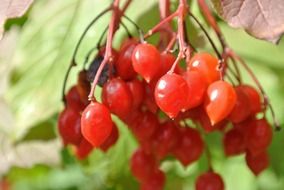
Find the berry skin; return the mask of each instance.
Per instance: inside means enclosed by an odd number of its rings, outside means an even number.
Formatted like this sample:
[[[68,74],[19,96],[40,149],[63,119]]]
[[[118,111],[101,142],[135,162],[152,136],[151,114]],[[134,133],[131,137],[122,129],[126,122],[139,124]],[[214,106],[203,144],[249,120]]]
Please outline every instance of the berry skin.
[[[83,138],[80,144],[76,147],[76,151],[75,153],[76,157],[80,160],[82,160],[88,157],[88,155],[92,152],[93,148],[93,146],[84,138]]]
[[[134,49],[138,43],[137,40],[133,39],[127,39],[122,45],[116,62],[115,63],[117,74],[120,77],[124,80],[130,80],[135,78],[137,74],[134,70],[132,64],[132,54]]]
[[[247,119],[251,114],[252,113],[250,103],[250,99],[249,97],[242,87],[243,86],[239,86],[235,88],[235,91],[237,96],[236,103],[233,109],[228,117],[230,118],[228,119],[234,123],[239,123]]]
[[[254,154],[258,154],[260,152],[264,151],[270,144],[272,140],[272,134],[273,136],[272,128],[267,122],[265,119],[262,119],[258,120],[253,120],[249,123],[250,125],[248,130],[247,133],[246,141],[248,150],[252,153]]]
[[[95,102],[91,102],[85,109],[82,114],[81,121],[81,130],[83,135],[94,147],[98,147],[102,145],[110,135],[113,127],[113,123],[111,119],[111,115],[110,112],[107,107],[102,104]]]
[[[60,113],[58,121],[58,125],[59,133],[65,145],[70,144],[78,145],[81,141],[82,137],[81,130],[80,118],[80,114],[72,109],[68,107]]]
[[[150,44],[140,44],[138,45],[137,45],[133,52],[132,57],[132,62],[134,70],[138,73],[148,82],[149,82],[159,74],[161,67],[161,63],[160,54],[156,47]]]
[[[119,136],[119,132],[117,127],[115,123],[113,123],[113,127],[110,135],[109,136],[100,147],[99,147],[102,151],[107,152],[110,147],[111,149],[111,145],[112,147],[117,141]]]
[[[208,53],[198,53],[194,55],[190,61],[187,66],[187,70],[193,71],[197,71],[201,73],[208,85],[220,79],[220,72],[217,70],[218,66],[218,59],[215,57]]]
[[[207,96],[205,100],[205,109],[210,119],[211,124],[214,125],[219,122],[226,118],[231,112],[233,109],[236,103],[237,96],[235,91],[233,87],[228,83],[224,81],[216,81],[209,86],[207,90]]]
[[[250,107],[252,114],[255,114],[261,112],[262,108],[261,107],[261,99],[259,94],[256,90],[256,89],[248,85],[241,85],[240,87],[246,92],[249,98],[250,102]]]
[[[133,79],[135,80],[132,80],[128,82],[127,83],[129,89],[131,93],[133,102],[132,103],[132,108],[134,109],[138,109],[141,105],[145,96],[145,91],[144,87],[143,82],[142,82],[137,79]]]
[[[224,183],[220,175],[216,173],[212,172],[208,172],[203,174],[198,177],[196,182],[195,185],[195,189],[198,190],[224,190]]]
[[[254,155],[249,152],[247,152],[246,157],[246,162],[251,171],[257,176],[258,175],[269,166],[269,157],[266,151],[265,151],[255,155]]]
[[[199,159],[202,153],[204,148],[204,144],[202,139],[198,131],[195,129],[188,127],[186,128],[182,128],[181,131],[181,137],[179,145],[173,152],[174,156],[185,166],[187,166],[193,162]]]
[[[132,174],[139,180],[137,181],[144,181],[152,174],[156,167],[155,159],[154,159],[153,155],[146,153],[143,149],[139,149],[135,151],[131,158],[131,160],[130,165]]]
[[[85,106],[83,102],[81,101],[81,97],[79,92],[77,86],[73,86],[68,92],[66,96],[66,103],[67,107],[69,107],[71,108],[75,111],[79,113],[79,112],[83,110]]]
[[[206,82],[202,76],[198,71],[186,71],[183,76],[187,82],[189,88],[189,92],[188,97],[186,109],[190,109],[199,106],[203,101],[207,86]]]
[[[158,107],[155,101],[154,93],[155,91],[156,81],[151,81],[149,84],[145,82],[144,83],[145,94],[145,98],[143,102],[143,103],[147,108],[150,112],[155,113],[158,111]]]
[[[142,182],[140,189],[141,190],[162,190],[164,189],[165,181],[165,176],[164,172],[158,169],[155,169],[154,172],[152,172],[146,180]]]
[[[238,155],[245,152],[246,145],[245,144],[245,138],[241,132],[239,130],[235,129],[231,129],[231,130],[225,133],[223,141],[224,149],[226,156],[231,156]]]
[[[128,87],[124,81],[118,78],[114,78],[109,81],[103,86],[102,95],[102,101],[105,105],[109,107],[110,111],[118,116],[123,118],[127,116],[130,112],[132,108],[132,96],[130,91]]]
[[[185,108],[187,101],[189,89],[187,83],[183,77],[179,75],[172,73],[174,74],[167,74],[160,78],[156,85],[155,92],[155,99],[157,104],[160,108],[163,111],[171,118],[175,118],[180,111]]]

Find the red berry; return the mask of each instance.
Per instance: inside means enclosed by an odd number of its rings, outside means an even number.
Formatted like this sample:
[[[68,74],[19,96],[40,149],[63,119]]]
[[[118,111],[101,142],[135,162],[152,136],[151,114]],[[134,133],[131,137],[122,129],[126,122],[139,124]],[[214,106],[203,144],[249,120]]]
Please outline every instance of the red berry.
[[[250,123],[250,124],[249,128],[247,132],[247,138],[246,143],[247,141],[247,147],[251,153],[255,153],[256,154],[265,150],[270,144],[272,140],[272,134],[273,136],[272,128],[267,122],[265,119],[261,119],[259,120],[252,120]]]
[[[81,102],[85,105],[87,105],[89,101],[88,102],[88,97],[90,90],[91,86],[87,78],[87,72],[88,71],[84,70],[80,72],[78,76],[77,86],[77,90],[80,96],[80,98]]]
[[[218,59],[208,53],[198,53],[194,55],[190,61],[187,66],[187,70],[200,72],[203,76],[208,85],[215,81],[219,80],[220,78],[220,73],[217,69],[218,65]]]
[[[181,132],[181,139],[180,143],[173,152],[174,156],[185,166],[187,166],[193,162],[199,159],[203,151],[204,147],[203,141],[198,131],[195,129],[187,127],[188,128],[183,128]]]
[[[206,91],[207,85],[206,81],[204,81],[204,79],[201,74],[197,71],[188,71],[184,73],[184,77],[187,82],[189,88],[189,92],[187,102],[186,109],[190,109],[199,106],[203,101],[203,99]]]
[[[183,108],[184,110],[187,102],[188,92],[189,91],[187,83],[183,77],[179,75],[172,73],[174,74],[167,74],[160,78],[160,79],[157,83],[155,90],[155,99],[157,104],[160,108],[163,111],[171,118],[177,117],[176,116]]]
[[[224,190],[224,183],[220,175],[216,173],[212,172],[208,172],[203,174],[198,177],[196,182],[195,185],[196,190]]]
[[[77,88],[77,86],[73,86],[68,92],[66,96],[66,105],[74,110],[79,113],[81,111],[85,108],[85,104],[81,101],[81,97],[79,92]]]
[[[90,154],[93,149],[93,146],[84,138],[83,138],[80,144],[78,144],[80,145],[76,147],[76,151],[75,154],[78,159],[81,160],[85,159]]]
[[[119,135],[118,129],[115,123],[113,123],[113,125],[111,133],[109,136],[99,148],[103,151],[105,152],[109,150],[108,149],[116,143],[118,139]]]
[[[153,155],[146,153],[143,149],[139,149],[135,151],[136,152],[132,155],[131,162],[131,171],[134,176],[140,181],[144,181],[152,174],[155,169],[156,165]]]
[[[130,80],[136,77],[137,74],[136,73],[133,68],[132,63],[132,54],[134,49],[138,43],[137,40],[133,39],[127,39],[122,45],[119,53],[117,61],[115,63],[117,75],[121,77],[124,80]]]
[[[130,90],[132,97],[133,102],[132,102],[133,104],[132,105],[133,109],[138,109],[142,103],[145,96],[145,91],[144,87],[143,82],[139,81],[138,79],[134,79],[134,80],[127,82],[128,87]]]
[[[141,75],[147,82],[151,82],[149,81],[154,78],[158,75],[161,68],[161,63],[160,54],[156,47],[150,44],[140,44],[138,45],[137,45],[133,52],[132,57],[132,63],[135,71]]]
[[[151,81],[149,84],[145,82],[144,83],[145,94],[145,98],[143,102],[144,104],[150,112],[155,113],[158,111],[158,107],[155,101],[154,93],[155,89],[156,83],[155,81]]]
[[[83,136],[95,147],[98,147],[104,143],[111,133],[113,127],[113,123],[111,119],[111,115],[107,107],[102,104],[96,102],[92,102],[87,106],[82,114],[81,121],[81,128]]]
[[[239,86],[235,88],[235,91],[237,96],[236,103],[234,107],[229,116],[229,120],[233,122],[234,123],[239,123],[247,119],[251,114],[250,100],[247,94],[242,87],[243,86]]]
[[[248,85],[242,85],[241,87],[247,94],[250,100],[250,107],[252,114],[255,114],[261,112],[262,108],[261,107],[261,101],[259,93],[256,90],[256,89]]]
[[[132,96],[130,91],[128,87],[124,81],[118,78],[114,78],[109,81],[103,86],[102,95],[102,101],[105,105],[109,107],[110,111],[118,116],[123,118],[127,116],[130,112],[132,108]]]
[[[243,135],[239,130],[235,129],[231,129],[231,130],[225,133],[223,141],[224,149],[226,155],[228,156],[232,156],[240,154],[245,152],[245,138]]]
[[[212,125],[214,125],[224,119],[230,114],[236,103],[236,93],[233,87],[228,83],[224,81],[216,81],[209,86],[207,90],[207,97],[205,101],[205,109],[210,119]]]
[[[165,175],[162,170],[156,169],[150,174],[146,180],[142,182],[140,189],[141,190],[162,190],[164,189],[165,181]]]
[[[252,154],[249,152],[247,152],[246,157],[246,162],[251,171],[257,176],[258,175],[269,166],[269,157],[266,151],[264,151],[256,155]]]
[[[156,130],[159,126],[159,121],[156,115],[148,111],[146,111],[136,122],[132,128],[134,133],[139,140],[147,140],[154,134]]]
[[[69,144],[73,144],[76,145],[80,143],[82,138],[81,130],[80,115],[79,113],[75,111],[71,108],[67,107],[60,113],[58,120],[58,125],[59,133],[65,145]]]

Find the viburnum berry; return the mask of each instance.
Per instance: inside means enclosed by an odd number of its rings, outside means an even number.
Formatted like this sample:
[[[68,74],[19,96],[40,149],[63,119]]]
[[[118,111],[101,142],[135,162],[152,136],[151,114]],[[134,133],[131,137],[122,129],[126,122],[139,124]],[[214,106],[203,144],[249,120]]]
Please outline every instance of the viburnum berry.
[[[127,116],[130,112],[132,108],[132,97],[130,89],[128,87],[124,81],[118,78],[114,78],[110,80],[103,86],[102,93],[102,101],[108,108],[109,106],[110,111],[118,116],[123,118]]]
[[[209,86],[207,90],[207,97],[206,97],[204,106],[207,113],[210,119],[212,125],[214,125],[219,122],[226,118],[231,112],[235,106],[237,97],[234,88],[228,83],[224,81],[216,81]]]
[[[257,119],[253,120],[248,124],[250,125],[247,132],[246,141],[248,150],[252,153],[256,154],[263,151],[267,149],[270,144],[272,140],[272,134],[273,136],[272,128],[265,119],[263,119],[255,120]]]
[[[197,71],[201,73],[208,85],[220,79],[220,73],[217,68],[218,68],[218,59],[210,54],[205,52],[203,53],[196,53],[191,59],[187,66],[187,70],[193,71]]]
[[[165,176],[164,172],[159,169],[155,169],[148,177],[147,179],[142,181],[141,185],[140,190],[162,190],[164,189],[165,181]]]
[[[88,71],[84,70],[80,72],[78,76],[77,85],[77,90],[80,96],[81,102],[86,106],[88,103],[88,97],[91,87],[90,83],[87,78],[87,72]]]
[[[141,105],[145,96],[145,91],[144,87],[143,82],[137,79],[135,79],[130,81],[129,81],[125,84],[127,84],[132,96],[132,100],[133,100],[132,104],[132,108],[134,109],[138,109]]]
[[[198,131],[195,129],[189,127],[181,129],[181,135],[179,145],[173,151],[174,156],[185,166],[187,166],[193,162],[199,159],[202,153],[204,148],[204,144],[202,139]]]
[[[143,181],[147,180],[150,175],[155,171],[156,166],[156,162],[152,154],[146,153],[143,149],[139,149],[135,151],[131,158],[131,162],[130,163],[131,167],[131,171],[138,181]]]
[[[237,96],[235,105],[229,116],[228,115],[229,120],[233,122],[234,123],[239,123],[247,119],[252,113],[250,105],[250,99],[249,97],[242,87],[243,86],[239,86],[235,88],[235,91]]]
[[[187,100],[186,109],[190,109],[198,106],[201,104],[202,104],[206,90],[207,86],[206,82],[200,73],[201,72],[195,71],[188,71],[184,73],[184,77],[187,82],[189,89],[188,97]]]
[[[111,133],[108,137],[103,143],[104,144],[101,144],[99,148],[103,151],[106,152],[107,152],[110,147],[114,145],[117,141],[119,136],[119,132],[117,127],[115,123],[113,123],[113,125]]]
[[[106,106],[102,104],[95,102],[91,102],[85,109],[82,114],[81,121],[81,130],[83,135],[94,147],[98,147],[102,145],[110,135],[113,127],[113,123],[112,121],[110,112]]]
[[[240,88],[242,88],[247,94],[249,98],[250,102],[250,109],[252,114],[255,114],[261,112],[262,109],[261,104],[261,99],[259,94],[256,89],[251,86],[247,85],[241,85]]]
[[[85,106],[83,102],[81,100],[80,93],[78,91],[77,86],[73,86],[67,93],[66,97],[65,95],[66,101],[66,106],[71,108],[76,111],[79,112],[83,110]]]
[[[149,82],[159,74],[161,67],[161,63],[160,54],[156,47],[150,44],[140,44],[138,45],[137,45],[133,52],[132,57],[132,62],[134,70],[138,73],[148,82]]]
[[[60,114],[58,120],[58,127],[59,133],[65,145],[70,144],[78,145],[81,141],[82,137],[81,131],[81,127],[80,114],[72,109],[71,107],[66,107]]]
[[[132,54],[134,49],[138,43],[139,42],[135,39],[127,39],[122,45],[119,52],[117,60],[115,63],[116,71],[118,76],[122,78],[124,80],[130,80],[135,78],[137,74],[134,70],[132,64]]]
[[[195,185],[195,189],[198,190],[223,190],[225,189],[224,185],[225,186],[223,181],[220,175],[216,173],[212,172],[208,172],[201,174],[197,179]]]
[[[244,136],[239,130],[235,129],[232,129],[230,130],[224,134],[223,143],[224,149],[224,153],[225,151],[226,156],[232,156],[240,154],[245,152],[246,145],[245,141],[245,137]]]
[[[180,111],[184,109],[186,107],[189,89],[187,83],[183,77],[179,75],[172,73],[174,74],[167,74],[160,78],[156,85],[155,92],[155,99],[157,104],[160,108],[163,111],[171,118],[175,118]]]
[[[266,151],[262,151],[264,152],[261,152],[256,155],[253,154],[249,152],[246,153],[246,162],[251,171],[257,176],[258,175],[269,166],[269,157],[267,152]]]
[[[83,160],[84,159],[92,152],[93,148],[92,144],[91,144],[84,138],[82,138],[82,140],[78,146],[76,146],[75,153],[76,157],[80,160]]]
[[[144,82],[145,95],[144,98],[145,96],[143,103],[147,108],[150,112],[155,113],[158,111],[158,107],[156,103],[154,95],[155,94],[155,90],[156,82],[154,81],[152,81],[149,83]]]

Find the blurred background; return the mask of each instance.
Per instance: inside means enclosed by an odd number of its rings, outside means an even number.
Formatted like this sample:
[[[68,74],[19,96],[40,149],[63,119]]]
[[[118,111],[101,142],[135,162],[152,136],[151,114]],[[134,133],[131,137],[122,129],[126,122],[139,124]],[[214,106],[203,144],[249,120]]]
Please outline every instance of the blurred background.
[[[64,76],[71,59],[74,48],[81,34],[92,19],[112,2],[109,0],[35,0],[28,12],[21,18],[8,20],[5,25],[5,36],[0,42],[0,175],[1,183],[8,181],[13,189],[20,190],[47,189],[114,190],[133,190],[138,189],[138,184],[130,174],[128,161],[132,152],[137,147],[137,143],[130,132],[121,122],[116,119],[119,128],[120,136],[119,141],[106,154],[94,149],[89,159],[80,162],[73,157],[70,148],[63,148],[57,134],[57,118],[59,111],[63,109],[61,94]],[[270,99],[280,123],[283,124],[284,106],[284,43],[282,39],[278,46],[267,42],[254,39],[242,30],[233,29],[219,19],[220,26],[229,45],[246,60],[262,84]],[[273,142],[269,150],[271,157],[271,167],[256,178],[245,165],[244,156],[225,158],[222,147],[220,134],[214,133],[207,136],[206,141],[212,153],[214,169],[222,175],[228,190],[284,190],[284,130],[274,134]],[[168,160],[162,164],[162,168],[167,174],[166,190],[191,190],[197,175],[206,169],[206,159],[204,155],[199,161],[186,168],[176,161]],[[131,18],[145,31],[155,25],[159,20],[157,1],[150,0],[140,1],[134,0],[125,14]],[[76,74],[84,60],[85,55],[97,42],[103,30],[109,23],[110,13],[100,19],[88,33],[76,59],[79,64],[78,68],[73,70],[67,86],[71,86],[75,82]],[[191,24],[189,35],[198,50],[213,51],[197,26]],[[126,36],[125,31],[121,30],[115,36],[114,47],[117,48]],[[192,12],[205,24],[195,3],[192,3]],[[133,25],[127,24],[130,31],[136,35]],[[213,39],[215,33],[208,29]],[[248,76],[244,75],[247,82],[251,82]],[[149,40],[155,42],[157,37]]]

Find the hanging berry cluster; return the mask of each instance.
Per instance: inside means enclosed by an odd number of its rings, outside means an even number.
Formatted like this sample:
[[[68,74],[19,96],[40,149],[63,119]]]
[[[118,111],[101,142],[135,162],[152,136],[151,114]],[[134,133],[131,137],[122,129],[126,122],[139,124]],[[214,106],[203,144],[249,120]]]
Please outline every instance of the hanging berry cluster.
[[[231,50],[225,42],[221,32],[204,1],[198,1],[205,18],[216,33],[224,50],[221,54],[205,29],[191,12],[185,0],[181,0],[176,11],[169,14],[169,0],[160,0],[161,16],[162,21],[144,35],[139,27],[128,17],[124,13],[131,0],[127,1],[123,8],[119,9],[119,0],[115,0],[113,4],[92,21],[80,39],[75,51],[71,64],[67,73],[63,91],[64,96],[65,108],[60,114],[58,125],[60,135],[65,145],[72,144],[75,148],[75,154],[80,159],[86,158],[94,147],[106,151],[117,141],[119,134],[116,125],[112,119],[111,114],[116,115],[132,132],[139,143],[139,147],[133,154],[130,160],[130,166],[133,176],[140,182],[142,190],[156,190],[163,189],[165,182],[165,174],[159,167],[160,163],[169,156],[173,157],[179,161],[186,167],[199,159],[203,153],[207,154],[209,169],[198,177],[195,184],[197,190],[221,190],[225,188],[221,176],[214,171],[211,162],[210,150],[203,139],[206,134],[216,131],[223,134],[223,148],[226,156],[245,154],[246,163],[253,173],[257,175],[269,166],[267,149],[272,140],[273,132],[272,128],[266,119],[267,107],[271,112],[277,129],[279,128],[275,119],[273,110],[264,91],[254,74],[240,57]],[[65,87],[67,78],[72,67],[76,65],[75,57],[81,42],[90,26],[109,10],[113,13],[108,29],[106,43],[101,44],[103,37],[99,40],[98,52],[87,69],[85,67],[78,75],[78,82],[65,94]],[[198,52],[188,39],[185,22],[187,15],[198,25],[208,39],[217,56],[207,52]],[[112,48],[112,40],[120,25],[127,31],[129,37],[123,41],[118,51]],[[240,65],[244,68],[252,78],[257,88],[243,82],[239,70]],[[136,27],[140,35],[140,39],[133,37],[123,23],[125,18]],[[156,46],[144,41],[156,32],[160,32],[160,43]],[[94,96],[95,88],[98,85],[102,87],[101,97],[102,101],[98,102]],[[171,28],[170,22],[177,17],[178,28],[176,32]],[[177,45],[178,54],[171,50]],[[93,50],[93,48],[86,58],[86,64]],[[185,65],[180,64],[184,59]]]

